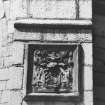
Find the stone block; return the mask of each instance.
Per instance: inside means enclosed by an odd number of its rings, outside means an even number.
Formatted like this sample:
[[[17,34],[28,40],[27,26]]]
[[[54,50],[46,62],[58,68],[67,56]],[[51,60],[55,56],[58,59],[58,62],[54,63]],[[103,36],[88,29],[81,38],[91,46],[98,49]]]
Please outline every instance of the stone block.
[[[68,30],[67,29],[68,32],[63,32],[62,34],[61,32],[55,33],[46,33],[43,35],[45,40],[59,41],[74,41],[85,42],[90,41],[91,43],[92,39],[92,35],[91,32],[92,34],[91,30],[86,30],[88,31],[82,30],[78,30],[80,31],[74,30],[70,30],[68,31]],[[69,31],[72,31],[70,33]]]
[[[9,45],[7,46],[3,46],[1,49],[1,56],[3,57],[7,57],[12,56],[13,50],[11,46]]]
[[[10,67],[9,70],[10,70],[9,75],[9,81],[7,83],[7,89],[22,89],[23,75],[23,68],[19,67]]]
[[[3,2],[4,1],[0,0],[0,20],[4,15],[4,11]]]
[[[7,28],[7,23],[6,18],[3,18],[1,21],[1,25],[0,23],[1,27],[0,25],[1,29],[1,33],[2,41],[2,46],[5,46],[7,43],[7,33],[8,35],[7,31],[8,27]]]
[[[0,68],[3,68],[4,64],[4,61],[3,57],[0,57]]]
[[[6,90],[7,91],[3,91],[1,97],[1,102],[0,103],[8,103],[11,97],[10,96],[10,91]]]
[[[11,56],[7,57],[2,58],[4,59],[4,67],[6,68],[12,66],[14,64],[13,59],[13,57]]]
[[[13,45],[13,53],[14,61],[16,64],[21,63],[23,63],[24,51],[24,44],[19,42],[14,42]]]
[[[84,91],[88,91],[93,90],[93,73],[92,66],[85,66],[84,69]]]
[[[8,21],[8,34],[13,33],[14,33],[15,29],[14,28],[14,21],[12,20],[10,21]]]
[[[10,13],[10,18],[11,20],[15,20],[16,18],[20,18],[25,17],[23,18],[27,17],[27,9],[25,5],[26,5],[25,0],[24,1],[23,3],[23,0],[11,0],[11,4]]]
[[[23,105],[21,104],[22,102],[23,96],[22,95],[22,91],[20,90],[21,91],[17,90],[19,91],[15,90],[13,91],[11,91],[10,96],[11,97],[9,101],[9,105]]]
[[[10,72],[7,67],[6,69],[5,67],[5,69],[1,69],[0,72],[0,81],[7,80],[5,81],[9,80],[9,76]]]
[[[13,36],[14,40],[40,40],[42,35],[40,34],[42,33],[29,32],[25,33],[27,32],[21,32],[17,30],[16,30],[14,34],[14,38]]]
[[[2,44],[2,27],[1,29],[2,25],[2,18],[0,21],[0,48]]]
[[[1,47],[1,57],[5,57],[7,54],[7,47],[5,46],[6,47]]]
[[[0,79],[0,90],[6,90],[7,80],[3,80],[1,81]]]
[[[24,47],[23,43],[16,42],[12,43],[9,47],[8,45],[7,53],[10,53],[11,55],[4,58],[4,66],[6,67],[16,64],[23,64],[24,51]]]
[[[92,17],[92,0],[79,0],[79,18],[86,19],[91,19]]]
[[[35,1],[31,1],[30,4],[30,14],[31,14],[33,18],[59,18],[57,19],[61,18],[64,19],[62,18],[66,19],[64,18],[72,19],[76,19],[76,8],[75,10],[76,6],[75,0],[65,1],[67,0],[57,1],[46,1],[40,0],[42,1],[33,0]]]
[[[84,64],[87,65],[92,65],[93,63],[93,54],[92,43],[82,43],[82,45],[84,53]]]
[[[93,105],[93,91],[85,91],[84,94],[84,105]]]
[[[10,33],[9,35],[8,33],[7,39],[8,43],[11,43],[15,40],[13,39],[14,33]]]
[[[5,14],[7,20],[9,20],[10,14],[10,2],[12,1],[8,0],[4,0],[6,1],[3,1],[4,6],[4,10]]]

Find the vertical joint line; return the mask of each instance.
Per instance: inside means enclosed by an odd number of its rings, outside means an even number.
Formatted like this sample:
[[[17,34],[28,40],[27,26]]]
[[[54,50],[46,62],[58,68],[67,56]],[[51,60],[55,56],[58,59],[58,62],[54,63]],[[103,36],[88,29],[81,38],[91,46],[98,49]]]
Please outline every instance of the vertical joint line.
[[[76,4],[76,20],[80,19],[79,18],[79,0],[75,0]]]

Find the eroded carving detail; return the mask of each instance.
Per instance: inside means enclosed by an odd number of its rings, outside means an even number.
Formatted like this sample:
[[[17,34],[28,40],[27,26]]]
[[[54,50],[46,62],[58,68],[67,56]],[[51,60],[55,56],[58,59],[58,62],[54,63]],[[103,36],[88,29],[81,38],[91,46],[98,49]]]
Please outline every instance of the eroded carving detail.
[[[39,92],[43,93],[44,92],[48,92],[52,93],[54,92],[58,92],[62,93],[71,92],[73,88],[73,74],[74,62],[73,58],[75,55],[74,56],[74,51],[70,49],[56,49],[56,46],[55,49],[52,50],[51,48],[49,49],[43,49],[39,50],[37,49],[35,50],[33,56],[34,54],[33,63],[33,69],[32,86],[32,92]]]

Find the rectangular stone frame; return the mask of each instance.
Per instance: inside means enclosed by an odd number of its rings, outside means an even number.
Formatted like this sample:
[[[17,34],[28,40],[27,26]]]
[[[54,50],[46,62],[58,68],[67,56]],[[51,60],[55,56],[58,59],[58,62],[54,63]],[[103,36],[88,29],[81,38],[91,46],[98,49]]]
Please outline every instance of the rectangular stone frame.
[[[24,68],[25,68],[24,72],[25,70],[24,75],[24,81],[25,85],[23,85],[24,91],[24,99],[27,100],[41,100],[39,101],[44,100],[49,101],[47,100],[56,101],[60,101],[58,100],[63,101],[72,101],[70,100],[74,101],[78,101],[82,100],[83,96],[81,95],[83,95],[82,90],[83,89],[82,82],[83,78],[82,80],[82,70],[79,69],[82,69],[82,67],[79,67],[78,72],[79,70],[78,74],[78,92],[74,94],[73,93],[63,94],[54,94],[56,93],[52,94],[53,93],[46,94],[42,93],[44,94],[40,93],[31,93],[27,92],[27,83],[28,85],[27,79],[28,73],[27,75],[28,71],[28,66],[27,68],[28,62],[28,53],[29,45],[38,45],[36,44],[40,45],[42,43],[29,43],[25,45],[25,60],[24,64],[25,62]],[[57,44],[57,45],[61,44],[63,45],[67,45],[66,43],[44,43],[44,45],[52,45]],[[80,55],[78,56],[81,56],[81,49],[80,51],[81,47],[81,46],[76,43],[72,43],[68,44],[69,45],[78,45],[80,47],[79,49],[79,53]],[[79,58],[79,61],[81,61],[80,66],[82,62],[81,60],[83,59]],[[43,43],[42,44],[43,46]]]

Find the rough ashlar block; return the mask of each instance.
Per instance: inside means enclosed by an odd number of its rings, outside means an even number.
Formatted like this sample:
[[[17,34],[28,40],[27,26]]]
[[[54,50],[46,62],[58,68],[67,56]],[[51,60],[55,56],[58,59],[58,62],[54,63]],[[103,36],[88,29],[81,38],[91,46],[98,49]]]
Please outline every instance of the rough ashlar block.
[[[21,2],[24,0],[11,0],[11,4],[10,13],[10,19],[13,20],[17,18],[27,17],[27,8],[24,6],[25,4],[24,5],[22,4],[26,2]]]
[[[79,12],[80,10],[79,14],[79,18],[87,19],[91,19],[92,17],[92,0],[79,0]]]
[[[9,81],[7,83],[7,89],[21,89],[22,88],[22,84],[23,72],[23,68],[19,67],[11,67],[10,70],[9,77]]]
[[[46,0],[48,1],[43,0],[37,1],[39,0],[34,0],[30,2],[30,15],[32,15],[32,17],[37,18],[64,18],[75,19],[76,17],[76,5],[75,0],[68,0],[70,1],[66,0],[57,0],[59,1],[55,0]]]

